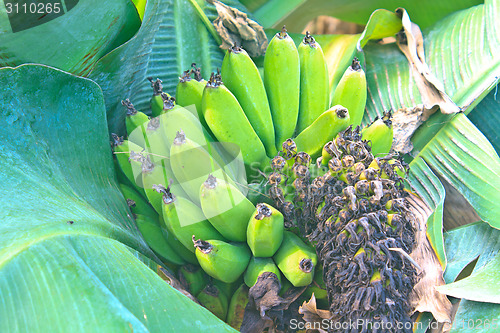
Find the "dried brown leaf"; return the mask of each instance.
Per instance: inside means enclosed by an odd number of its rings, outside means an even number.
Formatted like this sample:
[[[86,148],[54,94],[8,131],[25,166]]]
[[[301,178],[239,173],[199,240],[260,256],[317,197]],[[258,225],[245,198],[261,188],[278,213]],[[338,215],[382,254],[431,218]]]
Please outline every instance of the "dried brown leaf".
[[[222,44],[219,46],[223,49],[229,49],[231,46],[236,45],[241,46],[250,56],[255,57],[264,54],[268,43],[263,27],[259,25],[256,21],[249,19],[246,13],[242,12],[235,8],[228,6],[217,0],[206,1],[214,4],[217,10],[218,16],[213,22],[214,26],[222,40]]]
[[[316,330],[321,333],[326,332],[320,328],[322,326],[323,320],[330,319],[332,315],[331,315],[330,311],[326,310],[318,309],[317,307],[315,295],[313,294],[308,302],[304,301],[303,305],[299,308],[298,312],[303,315],[304,322],[311,324],[309,325],[306,324],[306,327],[317,327],[319,328]]]
[[[410,139],[415,131],[428,117],[428,116],[436,110],[430,112],[423,107],[423,105],[419,105],[412,108],[403,108],[399,109],[393,114],[392,121],[394,133],[394,139],[392,149],[395,151],[403,153],[409,153],[413,149],[413,145]]]
[[[439,106],[443,114],[451,114],[460,112],[460,109],[444,91],[442,84],[431,72],[425,61],[423,42],[423,37],[419,27],[415,24],[411,22],[407,13],[403,8],[399,8],[395,11],[402,17],[403,30],[397,36],[397,44],[400,49],[405,55],[408,60],[412,74],[423,100],[424,116],[428,116],[428,112],[435,111],[434,106]]]
[[[408,201],[410,204],[410,209],[414,216],[414,221],[416,229],[416,246],[410,256],[416,261],[420,268],[420,279],[410,296],[410,301],[415,312],[431,312],[438,322],[451,322],[452,305],[448,298],[436,290],[436,286],[444,285],[445,283],[443,276],[443,269],[431,244],[427,236],[427,219],[432,214],[432,210],[416,195],[410,194]]]
[[[244,333],[262,333],[265,329],[281,331],[286,331],[287,327],[294,315],[298,316],[297,309],[291,309],[287,311],[290,307],[304,291],[307,287],[299,288],[289,288],[283,297],[279,296],[281,286],[276,274],[269,272],[264,272],[258,278],[256,283],[249,291],[249,301],[245,309],[243,321],[240,331]]]

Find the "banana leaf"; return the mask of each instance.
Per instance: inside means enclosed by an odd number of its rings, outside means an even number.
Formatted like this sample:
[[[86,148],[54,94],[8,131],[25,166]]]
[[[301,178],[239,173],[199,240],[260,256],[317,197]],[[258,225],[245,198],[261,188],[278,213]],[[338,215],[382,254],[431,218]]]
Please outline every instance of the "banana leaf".
[[[31,26],[27,23],[36,22],[44,18],[35,18],[22,13],[8,17],[5,11],[0,12],[0,67],[9,66],[16,66],[26,63],[39,63],[44,64],[79,75],[87,75],[101,57],[128,40],[136,33],[140,25],[140,19],[134,5],[131,1],[115,0],[102,1],[98,0],[80,0],[73,6],[68,2],[61,12],[60,16],[54,17],[42,24],[35,24]],[[15,30],[17,20],[26,29],[19,31]]]
[[[0,332],[77,332],[100,331],[105,332],[130,331],[139,332],[194,331],[224,332],[233,330],[208,311],[192,301],[161,279],[155,272],[159,262],[140,235],[116,181],[109,142],[102,91],[94,82],[49,67],[37,65],[24,65],[19,67],[0,69],[0,155],[0,204],[0,295]]]

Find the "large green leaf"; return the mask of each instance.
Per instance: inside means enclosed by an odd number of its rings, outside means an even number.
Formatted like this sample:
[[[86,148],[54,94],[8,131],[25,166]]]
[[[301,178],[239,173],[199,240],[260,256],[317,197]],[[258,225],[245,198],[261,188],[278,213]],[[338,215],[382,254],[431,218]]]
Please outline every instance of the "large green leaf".
[[[498,97],[498,86],[490,92],[487,97],[482,100],[480,104],[471,111],[468,116],[469,118],[476,126],[487,138],[491,143],[498,154],[500,151],[500,134],[498,130],[498,124],[500,124],[500,97]]]
[[[448,263],[444,276],[446,283],[453,283],[462,270],[470,263],[476,259],[479,259],[474,267],[478,268],[482,267],[500,252],[500,231],[492,228],[487,224],[483,222],[477,222],[454,229],[445,233],[445,246],[447,255]]]
[[[88,74],[98,59],[132,37],[140,26],[140,19],[134,5],[131,1],[115,0],[102,1],[98,0],[79,0],[70,10],[69,3],[64,7],[68,11],[62,15],[47,22],[18,32],[12,32],[6,12],[0,10],[0,27],[0,67],[7,66],[15,66],[26,63],[39,63],[48,65],[80,75]],[[28,18],[26,14],[19,14],[16,19],[27,22]],[[3,0],[0,8],[4,7]]]
[[[242,0],[241,2],[246,5],[248,2],[257,20],[267,28],[273,27],[278,29],[283,25],[287,25],[293,32],[298,32],[302,31],[308,22],[320,15],[329,15],[344,20],[354,22],[360,24],[365,24],[373,11],[381,8],[393,11],[398,7],[404,7],[409,13],[414,21],[422,27],[429,26],[453,12],[459,10],[482,3],[482,0],[459,0],[451,2],[442,2],[429,0],[415,1],[375,0],[370,1],[360,0],[331,0],[327,1],[321,0],[270,0],[258,6],[250,5],[257,1],[251,0]]]
[[[483,222],[479,222],[455,229],[450,231],[445,234],[445,243],[448,260],[448,264],[445,274],[445,278],[448,283],[453,282],[460,272],[472,261],[478,258],[473,271],[471,278],[478,272],[484,269],[493,262],[492,260],[500,254],[500,232]],[[494,304],[482,302],[478,302],[462,299],[459,304],[454,320],[451,332],[468,332],[479,330],[486,332],[497,332],[499,327],[500,317],[500,304]],[[497,289],[499,281],[497,280],[492,283],[485,280],[479,282],[485,288],[489,282],[492,287]],[[478,292],[472,291],[472,295],[480,295],[479,290]],[[498,273],[500,267],[498,263],[495,269]],[[468,278],[459,281],[466,281]]]
[[[129,41],[101,59],[89,77],[96,81],[103,90],[106,102],[110,130],[119,133],[123,132],[125,111],[120,102],[122,99],[129,98],[139,110],[149,112],[149,100],[152,95],[152,90],[146,78],[149,76],[163,80],[164,90],[174,96],[179,76],[194,62],[201,66],[203,77],[208,78],[210,72],[220,68],[224,54],[208,31],[206,27],[200,19],[189,0],[151,0],[147,3],[142,25],[137,34]],[[211,21],[217,17],[215,7],[203,0],[196,0]],[[242,8],[235,0],[229,0],[226,4]]]
[[[417,192],[427,205],[433,212],[429,217],[427,221],[427,235],[430,242],[437,255],[443,269],[446,267],[446,257],[443,238],[443,213],[445,194],[445,190],[438,177],[435,175],[422,158],[415,158],[410,164],[410,171],[408,179],[413,190]]]
[[[0,332],[45,332],[132,331],[136,332],[195,331],[233,331],[208,311],[191,301],[162,280],[150,267],[155,267],[154,256],[140,236],[116,183],[105,118],[105,108],[101,90],[95,83],[45,66],[25,65],[17,68],[0,68],[0,167],[3,171],[0,175],[0,250]]]
[[[444,125],[441,129],[417,155],[421,157],[462,194],[475,209],[481,218],[496,228],[500,228],[500,204],[500,158],[484,135],[476,128],[464,114],[460,113]]]
[[[459,298],[463,298],[475,301],[500,303],[500,294],[498,286],[500,283],[500,231],[487,226],[483,223],[473,225],[460,228],[452,231],[450,236],[453,240],[448,242],[447,248],[453,247],[450,252],[454,253],[454,263],[451,275],[455,275],[457,270],[455,266],[461,266],[474,259],[474,255],[479,258],[472,274],[463,279],[437,288],[441,292]],[[469,246],[466,253],[463,248],[468,245],[472,245],[473,251]],[[475,242],[471,243],[472,238]]]

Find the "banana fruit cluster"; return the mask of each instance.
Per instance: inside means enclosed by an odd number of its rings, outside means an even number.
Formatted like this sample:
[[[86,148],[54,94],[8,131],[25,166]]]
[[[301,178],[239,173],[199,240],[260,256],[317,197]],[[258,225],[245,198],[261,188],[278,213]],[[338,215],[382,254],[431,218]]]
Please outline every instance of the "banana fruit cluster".
[[[392,143],[385,139],[390,128],[390,114],[386,113],[383,118],[374,122],[362,131],[359,126],[350,126],[324,145],[321,156],[314,161],[305,153],[296,151],[294,142],[290,140],[284,145],[282,153],[274,159],[273,172],[268,175],[277,208],[284,212],[286,226],[298,228],[314,245],[322,266],[332,320],[342,322],[356,322],[360,325],[369,325],[375,322],[404,323],[404,327],[411,327],[409,296],[417,280],[416,270],[407,254],[411,253],[415,244],[415,233],[412,216],[406,198],[408,194],[404,188],[404,178],[407,168],[404,162],[388,152]],[[292,182],[290,187],[279,181],[286,177]],[[369,326],[358,326],[357,331],[370,331]],[[292,161],[292,175],[287,175],[285,171]],[[381,155],[374,157],[374,151]]]
[[[387,158],[392,144],[392,128],[389,112],[362,130],[358,126],[363,118],[366,101],[366,78],[358,60],[354,59],[332,94],[329,89],[329,75],[322,49],[308,32],[297,48],[284,28],[270,41],[264,60],[263,75],[242,47],[234,46],[226,54],[221,69],[204,80],[195,64],[180,76],[175,98],[162,91],[162,81],[148,78],[153,89],[150,105],[152,118],[135,109],[130,100],[125,100],[127,138],[112,134],[112,144],[119,169],[120,186],[145,240],[162,261],[177,273],[184,286],[201,304],[235,328],[241,325],[249,291],[263,272],[273,272],[282,284],[282,293],[291,287],[307,287],[305,295],[315,294],[317,299],[328,300],[334,309],[334,293],[341,289],[331,286],[332,276],[331,261],[317,243],[334,224],[340,229],[333,239],[339,247],[352,243],[360,229],[372,220],[360,218],[354,223],[344,225],[351,209],[368,209],[375,199],[388,205],[387,223],[395,230],[403,230],[404,214],[396,213],[401,204],[398,200],[386,200],[387,182],[396,182],[394,174],[405,170],[397,161]],[[367,243],[354,254],[356,258],[374,258],[378,256]],[[332,195],[322,191],[319,185],[333,180],[337,194],[331,204]],[[370,281],[386,281],[383,270],[373,270]],[[271,173],[264,178],[262,173],[270,167]],[[247,184],[249,175],[257,182]],[[330,224],[323,228],[329,217]],[[336,210],[342,202],[344,208]]]

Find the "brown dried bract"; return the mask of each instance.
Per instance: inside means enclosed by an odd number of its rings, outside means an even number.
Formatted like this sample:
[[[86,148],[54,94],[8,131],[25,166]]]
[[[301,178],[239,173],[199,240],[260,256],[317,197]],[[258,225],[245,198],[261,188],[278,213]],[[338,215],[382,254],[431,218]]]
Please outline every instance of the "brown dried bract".
[[[241,46],[250,56],[255,57],[264,54],[267,47],[268,43],[263,27],[259,25],[256,21],[249,19],[246,13],[242,12],[235,8],[226,5],[216,0],[211,0],[207,2],[214,4],[218,13],[218,17],[213,22],[214,26],[222,40],[221,48],[226,50],[235,45]]]

